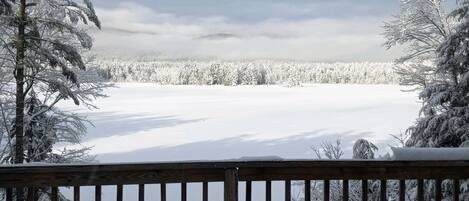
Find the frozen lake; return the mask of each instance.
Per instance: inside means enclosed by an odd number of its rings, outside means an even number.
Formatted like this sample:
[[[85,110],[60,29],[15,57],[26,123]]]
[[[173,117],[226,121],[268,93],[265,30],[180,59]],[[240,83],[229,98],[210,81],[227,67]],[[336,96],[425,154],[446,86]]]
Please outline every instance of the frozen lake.
[[[153,84],[131,83],[119,83],[117,87],[107,91],[109,98],[98,100],[97,105],[101,110],[91,111],[79,111],[87,114],[96,127],[89,127],[89,133],[84,140],[84,145],[94,146],[93,151],[101,162],[171,161],[178,160],[234,159],[244,156],[257,156],[274,155],[286,158],[312,158],[311,147],[326,140],[333,141],[338,138],[342,139],[344,149],[347,153],[345,157],[350,157],[350,149],[356,139],[364,138],[372,141],[382,149],[380,153],[387,152],[389,145],[398,144],[390,135],[402,132],[414,121],[418,113],[419,103],[415,93],[402,92],[403,87],[388,85],[313,85],[291,88],[279,86],[239,86],[235,87],[217,86],[161,86]]]
[[[351,148],[355,140],[364,138],[372,141],[381,148],[380,153],[387,153],[389,146],[398,144],[390,135],[402,132],[414,121],[418,113],[419,105],[415,94],[403,92],[401,87],[386,85],[314,85],[290,88],[279,86],[239,86],[235,87],[215,86],[159,86],[154,84],[122,83],[106,92],[111,97],[97,101],[100,110],[92,111],[78,110],[83,114],[87,114],[96,127],[90,127],[83,144],[87,146],[94,146],[93,153],[98,155],[99,162],[122,162],[232,159],[247,156],[278,156],[286,158],[314,158],[310,147],[317,145],[326,140],[333,141],[340,137],[347,158],[351,156]],[[209,200],[223,200],[223,193],[221,184],[210,183]],[[188,194],[193,201],[201,200],[201,184],[188,184]],[[146,185],[146,199],[156,200],[160,197],[158,185]],[[180,186],[172,183],[168,188],[168,200],[179,201]],[[128,200],[135,200],[137,195],[137,186],[124,186],[124,197]],[[103,200],[115,200],[115,186],[104,186],[103,191]],[[282,200],[283,182],[273,182],[274,200]],[[83,187],[82,198],[93,200],[94,190],[90,187]],[[264,182],[253,183],[253,192],[264,192]],[[264,200],[264,193],[253,193],[253,200]],[[293,196],[301,196],[301,187],[293,188]],[[244,200],[244,184],[240,183],[240,200]],[[72,190],[63,188],[61,192],[70,197]]]

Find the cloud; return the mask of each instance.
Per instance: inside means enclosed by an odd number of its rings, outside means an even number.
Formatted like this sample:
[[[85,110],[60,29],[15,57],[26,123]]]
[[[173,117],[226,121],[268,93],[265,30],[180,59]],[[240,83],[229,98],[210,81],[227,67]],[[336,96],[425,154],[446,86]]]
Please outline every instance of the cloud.
[[[94,2],[101,7],[115,7],[119,5],[123,2],[134,2],[155,10],[161,13],[172,13],[179,16],[183,15],[198,16],[214,16],[222,15],[228,18],[232,21],[241,22],[256,22],[275,17],[275,18],[290,19],[319,18],[323,17],[330,18],[341,18],[353,16],[386,16],[398,11],[399,7],[399,1],[393,0],[361,0],[357,1],[345,0],[294,0],[292,1],[278,0],[181,0],[100,0]]]
[[[360,16],[345,18],[324,18],[288,19],[270,18],[255,22],[232,22],[225,16],[187,16],[168,13],[160,13],[150,8],[134,3],[122,3],[116,8],[98,8],[97,11],[103,23],[103,30],[94,33],[95,41],[95,50],[100,54],[137,56],[143,54],[157,54],[164,58],[209,58],[237,60],[242,59],[287,59],[325,61],[390,61],[398,52],[386,52],[381,45],[384,41],[381,35],[384,17]]]

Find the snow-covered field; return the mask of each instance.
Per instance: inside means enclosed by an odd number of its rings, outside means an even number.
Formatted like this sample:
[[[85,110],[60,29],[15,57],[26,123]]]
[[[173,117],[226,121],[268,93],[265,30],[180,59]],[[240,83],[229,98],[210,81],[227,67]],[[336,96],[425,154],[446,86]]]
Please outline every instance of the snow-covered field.
[[[402,87],[389,85],[313,85],[302,87],[262,86],[239,86],[235,87],[215,86],[162,86],[153,84],[133,83],[117,84],[117,88],[109,89],[107,94],[111,97],[97,101],[100,111],[80,111],[87,114],[96,127],[89,127],[89,133],[84,140],[84,145],[94,146],[93,151],[101,162],[123,162],[220,159],[231,159],[246,156],[255,156],[274,155],[287,158],[309,158],[313,157],[310,147],[326,140],[333,141],[337,138],[341,138],[347,156],[350,157],[350,149],[356,139],[365,138],[374,142],[382,149],[381,153],[388,151],[388,145],[397,144],[389,134],[397,134],[404,131],[413,122],[418,112],[419,105],[415,94],[401,91]]]
[[[418,113],[419,105],[415,94],[402,92],[400,86],[384,85],[313,85],[302,87],[262,86],[238,86],[234,87],[216,86],[161,86],[154,84],[130,83],[121,84],[107,92],[110,97],[96,102],[101,110],[91,111],[78,110],[83,114],[87,114],[96,127],[89,127],[89,133],[84,140],[84,145],[94,146],[93,151],[101,162],[173,161],[178,160],[232,159],[247,156],[270,156],[274,155],[286,158],[314,158],[310,148],[326,140],[333,141],[340,137],[347,157],[351,156],[350,151],[355,139],[365,138],[374,142],[381,148],[381,154],[389,151],[389,145],[398,144],[389,134],[397,134],[404,131],[413,121]],[[223,195],[221,184],[210,184],[209,200],[221,200]],[[201,184],[189,184],[188,193],[192,200],[201,200]],[[168,187],[168,200],[179,201],[179,186],[175,184]],[[105,186],[103,190],[103,200],[115,200],[115,186]],[[127,200],[135,200],[137,195],[137,186],[126,186],[124,195]],[[157,185],[147,185],[146,197],[153,200],[159,197]],[[85,187],[82,192],[82,197],[91,200],[95,192],[91,187]],[[264,186],[262,182],[253,184],[254,192],[264,192]],[[274,193],[281,193],[283,183],[273,182]],[[263,200],[264,193],[255,193],[253,200]],[[69,196],[72,190],[63,188],[62,192]],[[301,188],[294,188],[294,195],[298,194]],[[283,196],[275,195],[273,200],[280,200]],[[67,107],[73,111],[77,108]]]

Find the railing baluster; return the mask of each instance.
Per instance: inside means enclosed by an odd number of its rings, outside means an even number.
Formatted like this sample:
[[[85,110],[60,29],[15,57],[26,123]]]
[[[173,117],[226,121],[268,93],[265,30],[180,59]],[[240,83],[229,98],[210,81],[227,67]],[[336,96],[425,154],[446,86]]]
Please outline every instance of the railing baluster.
[[[15,188],[16,192],[15,191],[16,195],[16,201],[24,201],[24,195],[25,197],[24,192],[25,194],[24,190],[24,187],[19,187]]]
[[[291,180],[286,180],[285,183],[285,201],[291,201]]]
[[[35,189],[34,187],[33,194],[33,200],[35,201],[39,200],[39,191],[38,193],[39,189],[37,186]]]
[[[272,187],[272,183],[269,179],[267,182],[266,180],[266,201],[271,201],[272,199],[272,191],[271,193]]]
[[[181,201],[187,201],[187,183],[183,182],[181,184]]]
[[[80,186],[74,186],[74,194],[73,192],[74,196],[74,201],[80,201]]]
[[[246,181],[246,201],[251,201],[252,199],[252,182],[250,181]]]
[[[138,199],[140,201],[144,201],[145,199],[145,185],[143,184],[139,184]]]
[[[58,187],[52,187],[51,190],[51,201],[58,201]]]
[[[418,179],[417,182],[417,201],[424,201],[424,180],[422,179]]]
[[[33,199],[32,194],[33,196],[32,192],[32,190],[33,192],[32,187],[28,187],[27,190],[27,196],[26,200],[29,201],[33,201]]]
[[[208,182],[204,181],[203,184],[203,200],[201,201],[208,201]]]
[[[116,188],[116,200],[119,201],[123,201],[123,186],[122,184],[118,184]]]
[[[12,188],[7,188],[6,191],[6,201],[12,201],[13,199],[13,192]]]
[[[330,180],[324,180],[324,184],[323,193],[324,201],[329,201],[330,199]]]
[[[400,180],[399,183],[399,200],[401,201],[405,201],[405,192],[406,188],[405,184],[405,180]]]
[[[231,168],[233,169],[226,169],[225,172],[224,191],[224,201],[238,201],[238,170],[235,168]]]
[[[305,201],[311,201],[311,182],[312,181],[308,180],[303,181],[305,182]]]
[[[442,199],[442,180],[440,179],[436,179],[435,182],[435,201],[441,201]]]
[[[362,201],[368,201],[368,180],[362,180]]]
[[[35,187],[28,187],[27,190],[27,200],[30,201],[35,201],[38,199],[36,198],[35,197],[36,188]]]
[[[166,183],[161,183],[160,186],[160,195],[161,201],[166,201]]]
[[[102,188],[101,185],[96,185],[95,188],[95,201],[101,201]]]
[[[454,179],[453,182],[453,192],[454,192],[453,196],[453,200],[455,201],[459,201],[460,187],[460,183],[459,179]]]
[[[343,180],[343,186],[342,186],[343,188],[342,189],[343,201],[348,201],[349,199],[349,180]]]
[[[383,180],[385,179],[381,180],[380,181],[380,201],[386,201],[387,199],[387,180]]]

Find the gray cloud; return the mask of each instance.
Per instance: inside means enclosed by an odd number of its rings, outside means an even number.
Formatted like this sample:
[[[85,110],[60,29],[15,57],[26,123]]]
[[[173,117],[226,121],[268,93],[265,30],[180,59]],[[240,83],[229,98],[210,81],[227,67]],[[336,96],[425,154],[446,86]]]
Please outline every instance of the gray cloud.
[[[161,13],[173,13],[177,15],[204,16],[202,17],[213,16],[225,16],[232,21],[245,23],[250,22],[262,21],[266,19],[276,18],[298,20],[296,19],[327,18],[345,18],[353,16],[384,16],[392,14],[397,11],[399,3],[397,0],[97,0],[96,3],[99,7],[110,8],[118,7],[123,2],[134,2],[154,10]]]
[[[124,54],[129,55],[154,54],[168,58],[206,58],[229,59],[287,59],[329,61],[390,61],[399,52],[395,51],[385,51],[381,45],[384,41],[381,35],[383,22],[388,17],[380,15],[354,15],[344,18],[322,16],[296,19],[286,18],[272,17],[254,21],[238,21],[224,15],[182,15],[174,13],[163,13],[145,5],[125,2],[111,7],[98,7],[97,11],[102,20],[104,27],[102,31],[94,33],[95,39],[95,51],[101,54],[115,55]],[[346,1],[337,0],[336,4]],[[284,10],[292,10],[285,6]],[[293,2],[290,6],[296,6]]]

